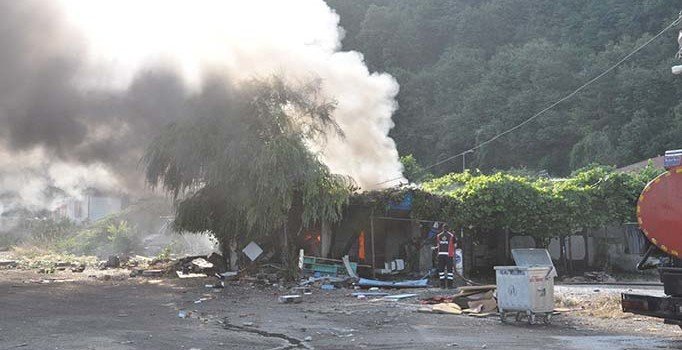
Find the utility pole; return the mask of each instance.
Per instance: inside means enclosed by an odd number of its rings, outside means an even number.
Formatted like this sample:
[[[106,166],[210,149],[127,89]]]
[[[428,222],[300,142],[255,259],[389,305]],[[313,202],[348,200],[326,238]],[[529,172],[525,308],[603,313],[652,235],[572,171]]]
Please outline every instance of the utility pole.
[[[678,35],[678,41],[679,49],[675,56],[675,58],[680,59],[682,59],[682,29],[680,29]],[[677,65],[672,67],[672,73],[677,75],[682,74],[682,65]],[[682,10],[680,13],[680,18],[682,18]],[[679,18],[678,21],[680,20]]]
[[[473,150],[468,150],[462,154],[462,172],[465,172],[466,168],[466,155],[470,153],[473,153]]]

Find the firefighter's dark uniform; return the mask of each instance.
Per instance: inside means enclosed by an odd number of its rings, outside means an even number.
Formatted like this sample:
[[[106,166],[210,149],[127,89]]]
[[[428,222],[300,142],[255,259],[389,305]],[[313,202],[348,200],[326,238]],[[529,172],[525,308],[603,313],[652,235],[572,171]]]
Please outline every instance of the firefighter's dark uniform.
[[[454,276],[454,260],[456,243],[454,234],[446,230],[440,233],[436,237],[436,243],[438,263],[438,269],[439,279],[441,283],[441,287],[446,288],[453,284]]]

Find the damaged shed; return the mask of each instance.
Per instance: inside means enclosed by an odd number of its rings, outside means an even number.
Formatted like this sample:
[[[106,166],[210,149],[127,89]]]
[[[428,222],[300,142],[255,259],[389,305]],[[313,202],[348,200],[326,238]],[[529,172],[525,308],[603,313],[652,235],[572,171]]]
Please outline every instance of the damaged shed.
[[[428,210],[430,216],[420,217],[421,211],[416,209],[424,209],[424,199],[428,198],[430,203],[434,202],[447,205],[448,199],[414,189],[394,189],[366,192],[353,195],[345,209],[341,221],[327,228],[321,226],[317,232],[309,235],[306,246],[306,254],[339,259],[347,254],[353,262],[372,267],[370,270],[359,268],[359,273],[365,275],[405,273],[423,274],[432,267],[432,238],[428,237],[434,221],[447,221],[447,217],[438,217],[443,212],[439,205]]]

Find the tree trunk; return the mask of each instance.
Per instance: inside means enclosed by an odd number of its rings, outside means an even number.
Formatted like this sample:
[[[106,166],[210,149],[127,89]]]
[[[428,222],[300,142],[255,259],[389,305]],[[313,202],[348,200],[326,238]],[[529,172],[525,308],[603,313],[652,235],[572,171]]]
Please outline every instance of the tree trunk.
[[[321,232],[320,251],[321,257],[325,258],[329,258],[331,249],[332,241],[332,233],[331,226],[327,221],[321,223]]]
[[[229,241],[229,267],[231,271],[238,271],[238,241],[236,236],[232,236]]]

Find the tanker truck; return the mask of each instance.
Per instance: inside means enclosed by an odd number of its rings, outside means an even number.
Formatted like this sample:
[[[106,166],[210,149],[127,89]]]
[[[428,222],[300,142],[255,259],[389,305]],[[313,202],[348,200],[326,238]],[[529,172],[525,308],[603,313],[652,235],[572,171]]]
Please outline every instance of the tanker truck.
[[[637,265],[638,270],[657,269],[664,287],[665,296],[656,296],[624,293],[621,297],[622,311],[654,317],[663,318],[666,324],[676,324],[682,328],[682,156],[682,150],[666,151],[664,158],[665,172],[647,184],[639,197],[636,210],[639,227],[648,240],[648,248],[642,259]]]

